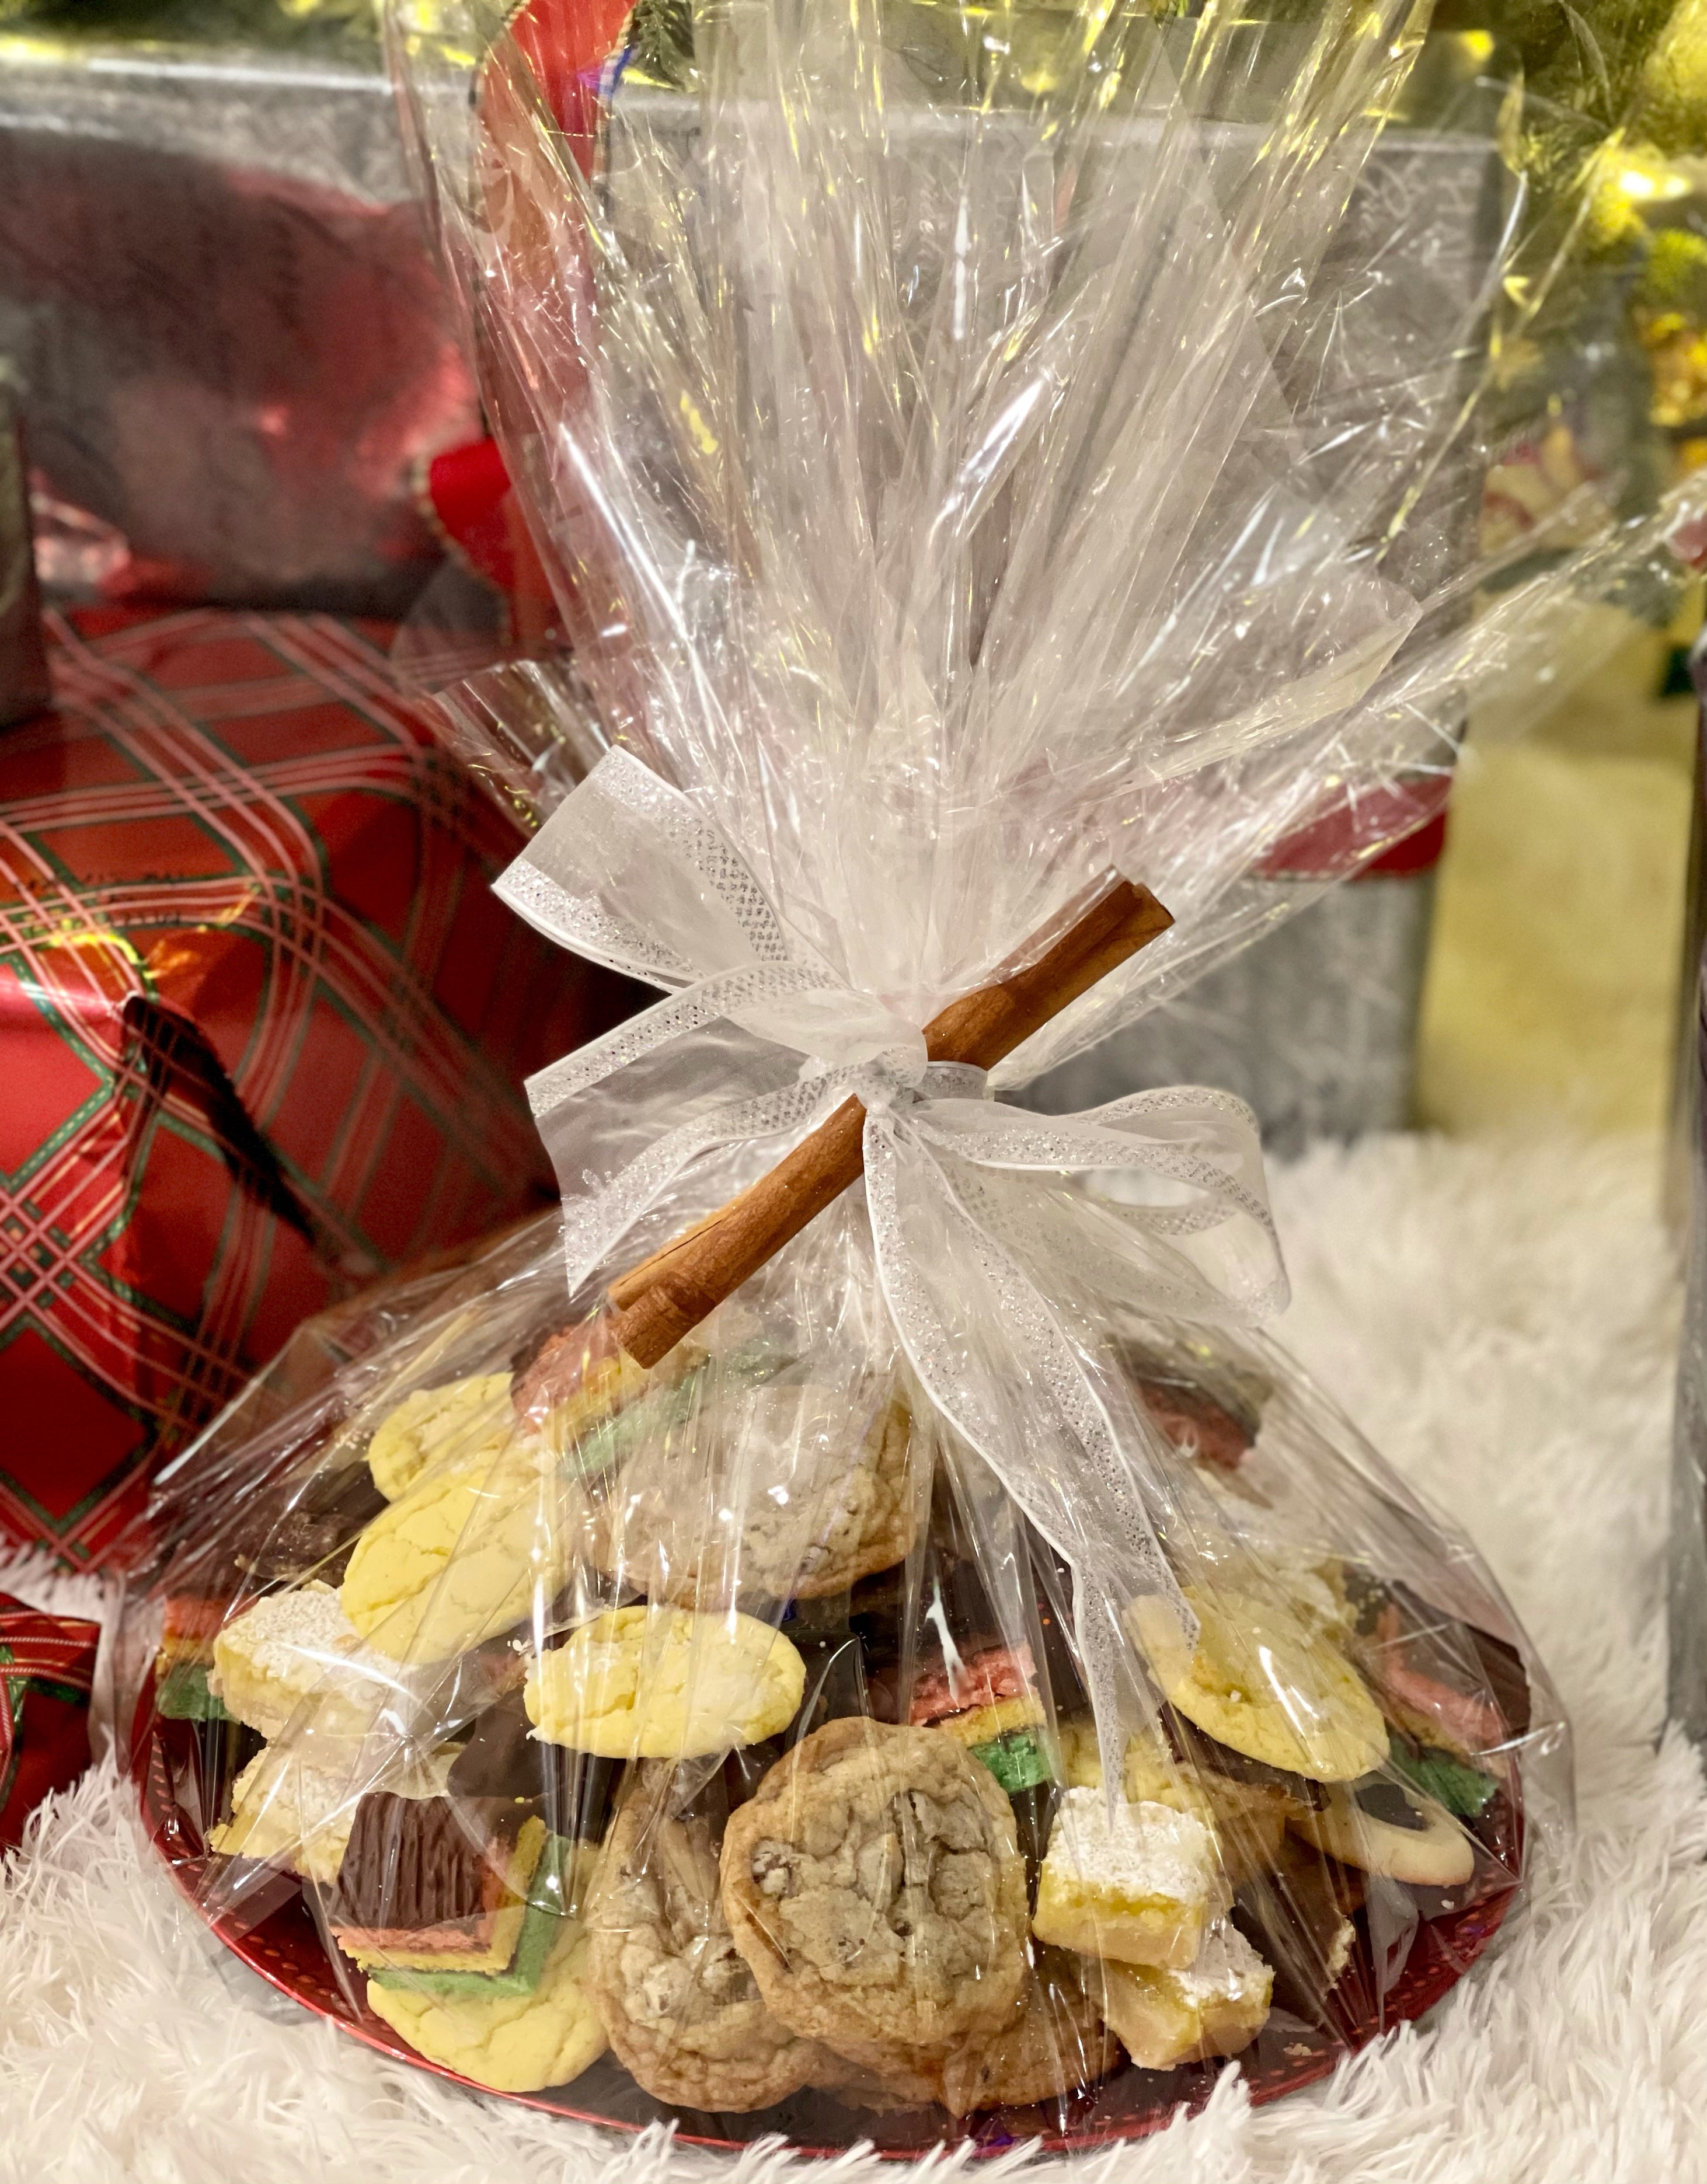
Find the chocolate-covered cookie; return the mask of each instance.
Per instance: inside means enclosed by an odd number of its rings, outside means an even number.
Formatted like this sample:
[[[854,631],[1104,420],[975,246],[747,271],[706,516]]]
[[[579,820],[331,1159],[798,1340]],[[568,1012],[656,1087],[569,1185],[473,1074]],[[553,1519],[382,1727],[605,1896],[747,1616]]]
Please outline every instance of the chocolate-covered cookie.
[[[539,1814],[551,1835],[592,1841],[602,1841],[608,1830],[623,1770],[622,1763],[571,1750],[535,1737],[518,1687],[482,1712],[471,1724],[466,1742],[451,1769],[448,1786],[452,1799],[505,1800]]]

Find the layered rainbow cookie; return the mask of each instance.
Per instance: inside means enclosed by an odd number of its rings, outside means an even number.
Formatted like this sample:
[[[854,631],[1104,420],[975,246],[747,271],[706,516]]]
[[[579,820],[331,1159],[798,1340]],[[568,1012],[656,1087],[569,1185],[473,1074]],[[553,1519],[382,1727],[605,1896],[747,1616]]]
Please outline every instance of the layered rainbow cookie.
[[[522,1930],[530,1890],[547,1841],[544,1823],[511,1800],[414,1800],[382,1791],[365,1795],[357,1807],[338,1873],[332,1930],[341,1949],[365,1970],[500,1973],[510,1965]]]
[[[940,1728],[956,1738],[1012,1795],[1052,1779],[1052,1770],[1040,1736],[1046,1711],[1035,1687],[1035,1671],[1029,1646],[1009,1648],[992,1645],[963,1656],[948,1649],[940,1663],[920,1674],[915,1683],[907,1720],[910,1726]]]

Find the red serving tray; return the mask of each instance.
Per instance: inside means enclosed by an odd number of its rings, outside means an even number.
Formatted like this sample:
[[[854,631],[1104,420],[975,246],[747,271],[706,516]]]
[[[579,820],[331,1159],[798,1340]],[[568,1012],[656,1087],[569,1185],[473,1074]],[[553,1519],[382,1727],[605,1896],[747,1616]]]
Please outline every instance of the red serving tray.
[[[1515,1779],[1476,1825],[1494,1878],[1455,1912],[1420,1919],[1400,1973],[1377,2004],[1374,1961],[1363,1915],[1358,1917],[1357,1953],[1336,1994],[1364,1999],[1329,2031],[1276,2006],[1258,2040],[1236,2059],[1157,2073],[1129,2064],[1088,2091],[1046,2105],[997,2109],[958,2120],[937,2109],[880,2112],[849,2107],[814,2089],[751,2115],[709,2115],[655,2101],[608,2054],[564,2089],[500,2097],[581,2121],[634,2133],[657,2121],[674,2121],[684,2142],[730,2151],[778,2132],[802,2153],[830,2157],[863,2140],[885,2158],[913,2159],[932,2148],[968,2143],[976,2154],[996,2154],[1025,2141],[1049,2151],[1075,2151],[1146,2137],[1206,2103],[1222,2069],[1240,2068],[1254,2103],[1268,2103],[1326,2075],[1342,2058],[1436,2004],[1490,1947],[1521,1886],[1501,1876],[1520,1868],[1520,1805]],[[132,1766],[150,1840],[191,1907],[232,1953],[274,1987],[366,2045],[495,2098],[489,2091],[416,2053],[377,2016],[353,2004],[338,1983],[312,1914],[299,1890],[256,1924],[235,1919],[202,1901],[207,1863],[197,1816],[181,1804],[176,1786],[199,1777],[196,1724],[158,1719],[149,1688],[138,1708]]]

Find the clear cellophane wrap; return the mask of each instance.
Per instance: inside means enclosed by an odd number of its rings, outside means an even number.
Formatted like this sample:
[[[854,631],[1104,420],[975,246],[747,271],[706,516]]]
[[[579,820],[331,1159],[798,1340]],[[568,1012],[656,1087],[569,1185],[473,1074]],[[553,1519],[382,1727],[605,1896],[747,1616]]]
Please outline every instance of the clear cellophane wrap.
[[[1262,1332],[1286,1295],[1251,1117],[1226,1095],[1187,1087],[1040,1117],[1000,1096],[1174,990],[1252,933],[1263,862],[1303,829],[1330,825],[1350,867],[1435,808],[1470,694],[1531,658],[1576,598],[1658,570],[1687,507],[1620,514],[1607,493],[1570,490],[1516,543],[1479,551],[1480,474],[1458,460],[1482,387],[1476,348],[1521,236],[1520,207],[1498,203],[1487,265],[1451,309],[1412,313],[1381,376],[1347,366],[1342,334],[1394,241],[1360,190],[1425,43],[1418,18],[1380,6],[1298,25],[748,0],[693,14],[667,70],[626,70],[593,17],[398,16],[392,41],[489,402],[577,643],[573,677],[531,667],[449,694],[460,736],[542,825],[499,892],[561,942],[664,989],[663,1000],[529,1087],[564,1189],[563,1212],[327,1331],[182,1461],[153,1514],[157,1562],[127,1620],[139,1773],[153,1839],[227,1939],[312,1919],[329,2005],[445,2070],[621,2123],[683,2114],[715,2136],[915,2147],[965,2133],[1087,2142],[1149,2127],[1237,2057],[1258,2092],[1278,2092],[1437,2000],[1489,1946],[1569,1808],[1567,1741],[1555,1699],[1492,1578]],[[742,1224],[724,1207],[851,1113],[856,1178],[727,1295],[678,1277]],[[968,994],[1029,992],[1087,918],[1149,889],[1172,917],[978,1051],[939,1034]],[[674,1340],[636,1333],[661,1295]]]

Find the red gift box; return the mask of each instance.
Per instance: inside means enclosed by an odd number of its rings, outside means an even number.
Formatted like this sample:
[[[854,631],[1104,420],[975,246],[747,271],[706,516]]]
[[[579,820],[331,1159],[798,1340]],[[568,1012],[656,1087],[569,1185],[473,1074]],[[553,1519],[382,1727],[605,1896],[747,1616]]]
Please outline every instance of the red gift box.
[[[56,710],[0,737],[0,1538],[45,1543],[74,1563],[98,1562],[139,1505],[149,1472],[278,1348],[298,1320],[376,1273],[534,1211],[554,1190],[520,1088],[523,1077],[632,1007],[633,991],[538,939],[494,898],[487,883],[518,846],[504,818],[445,756],[388,675],[382,631],[315,616],[100,611],[50,624]]]
[[[8,1594],[0,1593],[0,1850],[18,1847],[30,1814],[50,1792],[70,1787],[86,1769],[90,1757],[88,1713],[100,1630],[94,1621],[37,1612]]]

